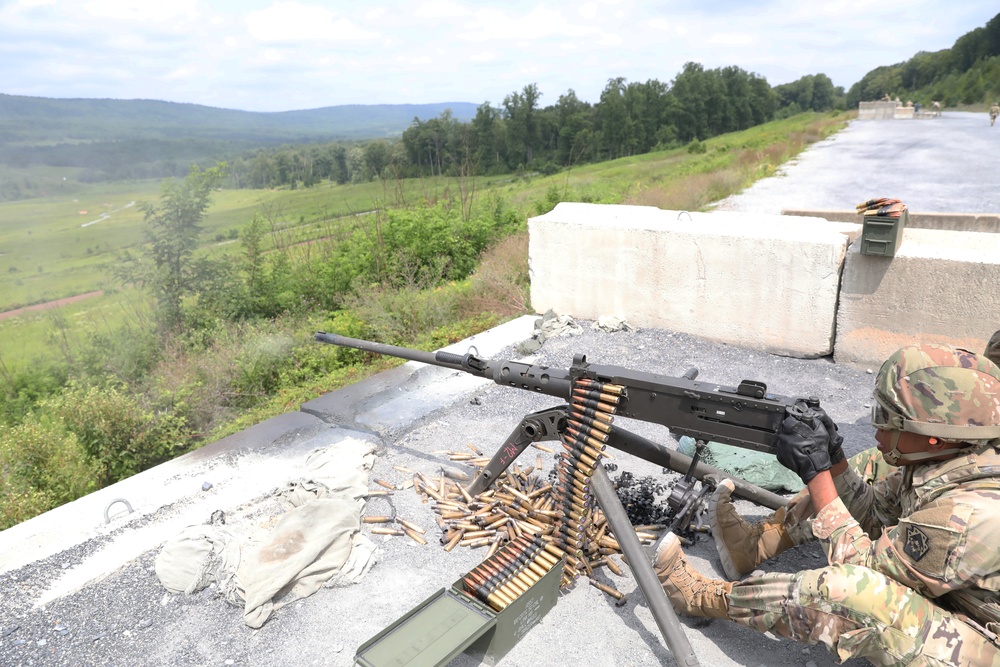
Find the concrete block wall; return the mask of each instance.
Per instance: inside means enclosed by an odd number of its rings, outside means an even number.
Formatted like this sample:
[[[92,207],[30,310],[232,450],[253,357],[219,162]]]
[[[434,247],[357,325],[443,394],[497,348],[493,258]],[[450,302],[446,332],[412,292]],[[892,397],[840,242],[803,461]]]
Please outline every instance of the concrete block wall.
[[[933,229],[957,231],[1000,233],[1000,214],[966,213],[920,213],[908,211],[908,227],[913,228]],[[861,222],[862,218],[855,210],[786,209],[782,209],[782,214],[799,217],[819,217],[830,221]]]
[[[529,220],[529,263],[532,305],[537,312],[553,311],[584,319],[614,314],[637,326],[669,329],[745,347],[804,358],[832,355],[837,362],[860,366],[876,366],[901,345],[915,341],[945,342],[980,351],[1000,324],[1000,234],[907,229],[894,259],[859,254],[861,224],[806,217],[717,212],[689,213],[646,207],[562,203],[549,213]]]
[[[844,269],[836,326],[835,361],[855,365],[877,365],[899,347],[917,341],[950,344],[981,352],[994,331],[1000,329],[1000,234],[907,228],[895,257],[889,258],[861,255],[857,243],[848,252]]]
[[[851,239],[861,232],[858,224],[832,223],[818,218],[807,221],[788,216],[676,212],[647,207],[562,203],[549,213],[529,220],[529,262],[532,306],[539,312],[550,310],[584,319],[595,319],[602,315],[620,315],[636,326],[670,329],[751,348],[806,358],[831,355],[841,268]]]

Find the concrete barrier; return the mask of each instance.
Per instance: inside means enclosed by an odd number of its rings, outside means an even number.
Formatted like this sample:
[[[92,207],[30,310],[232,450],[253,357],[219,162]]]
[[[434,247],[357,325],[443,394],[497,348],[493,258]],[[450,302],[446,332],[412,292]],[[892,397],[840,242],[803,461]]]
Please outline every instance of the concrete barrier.
[[[912,119],[916,117],[915,108],[911,106],[904,106],[894,101],[875,101],[871,102],[860,102],[858,110],[858,120]]]
[[[996,214],[944,213],[918,213],[908,211],[908,227],[913,228],[976,232],[1000,233],[1000,215]],[[830,221],[853,222],[860,222],[862,217],[852,210],[782,209],[781,214],[798,217],[819,217]]]
[[[815,217],[779,216],[725,212],[691,213],[640,207],[563,203],[547,214],[529,220],[529,259],[532,305],[539,313],[549,309],[583,319],[617,314],[636,326],[668,329],[764,351],[806,358],[830,355],[839,363],[877,368],[897,347],[914,342],[941,342],[981,351],[1000,322],[1000,234],[907,228],[894,258],[859,254],[861,225]]]
[[[603,315],[620,315],[636,326],[670,329],[736,345],[804,358],[830,355],[833,350],[835,317],[841,270],[849,242],[860,233],[861,225],[830,222],[821,218],[799,219],[787,216],[728,213],[687,213],[647,207],[562,203],[549,213],[529,220],[529,262],[532,306],[540,313],[549,309],[583,319],[595,319]]]
[[[846,260],[841,287],[834,358],[837,363],[877,367],[900,346],[915,342],[936,342],[960,346],[980,353],[991,335],[1000,326],[1000,234],[916,229],[905,229],[902,242],[894,258],[861,255],[857,244],[852,245]]]

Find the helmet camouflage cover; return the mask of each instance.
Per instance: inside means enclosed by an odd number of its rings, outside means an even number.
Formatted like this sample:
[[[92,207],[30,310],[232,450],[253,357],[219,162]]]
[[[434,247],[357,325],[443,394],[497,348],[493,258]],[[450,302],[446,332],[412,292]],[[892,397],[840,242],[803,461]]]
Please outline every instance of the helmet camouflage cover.
[[[904,346],[885,361],[876,377],[874,397],[882,416],[872,421],[875,426],[892,430],[909,431],[953,441],[976,443],[1000,437],[1000,369],[986,357],[958,348],[933,344]]]

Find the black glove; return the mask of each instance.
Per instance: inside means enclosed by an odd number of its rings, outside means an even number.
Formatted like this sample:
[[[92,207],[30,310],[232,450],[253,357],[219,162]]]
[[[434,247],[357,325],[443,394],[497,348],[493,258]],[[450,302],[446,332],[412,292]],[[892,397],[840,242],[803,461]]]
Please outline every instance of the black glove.
[[[837,425],[821,407],[813,408],[829,435],[829,443],[828,450],[831,464],[834,465],[842,461],[846,458],[842,448],[844,438],[839,434]]]
[[[831,438],[816,410],[802,404],[790,408],[780,427],[776,444],[776,457],[781,464],[794,472],[806,483],[813,479],[819,472],[830,469],[832,465],[829,450]]]

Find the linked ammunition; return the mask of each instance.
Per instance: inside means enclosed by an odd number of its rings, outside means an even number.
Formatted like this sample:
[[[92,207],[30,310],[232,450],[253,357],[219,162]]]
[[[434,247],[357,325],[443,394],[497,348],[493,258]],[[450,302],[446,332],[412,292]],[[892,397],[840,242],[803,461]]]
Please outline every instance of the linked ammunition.
[[[611,383],[605,383],[588,378],[577,378],[574,383],[579,386],[598,390],[604,392],[619,395],[623,394],[624,386]]]
[[[572,391],[574,401],[578,397],[585,399],[595,400],[613,406],[617,406],[621,398],[617,395],[597,390],[579,388]],[[607,412],[613,412],[614,408]]]

